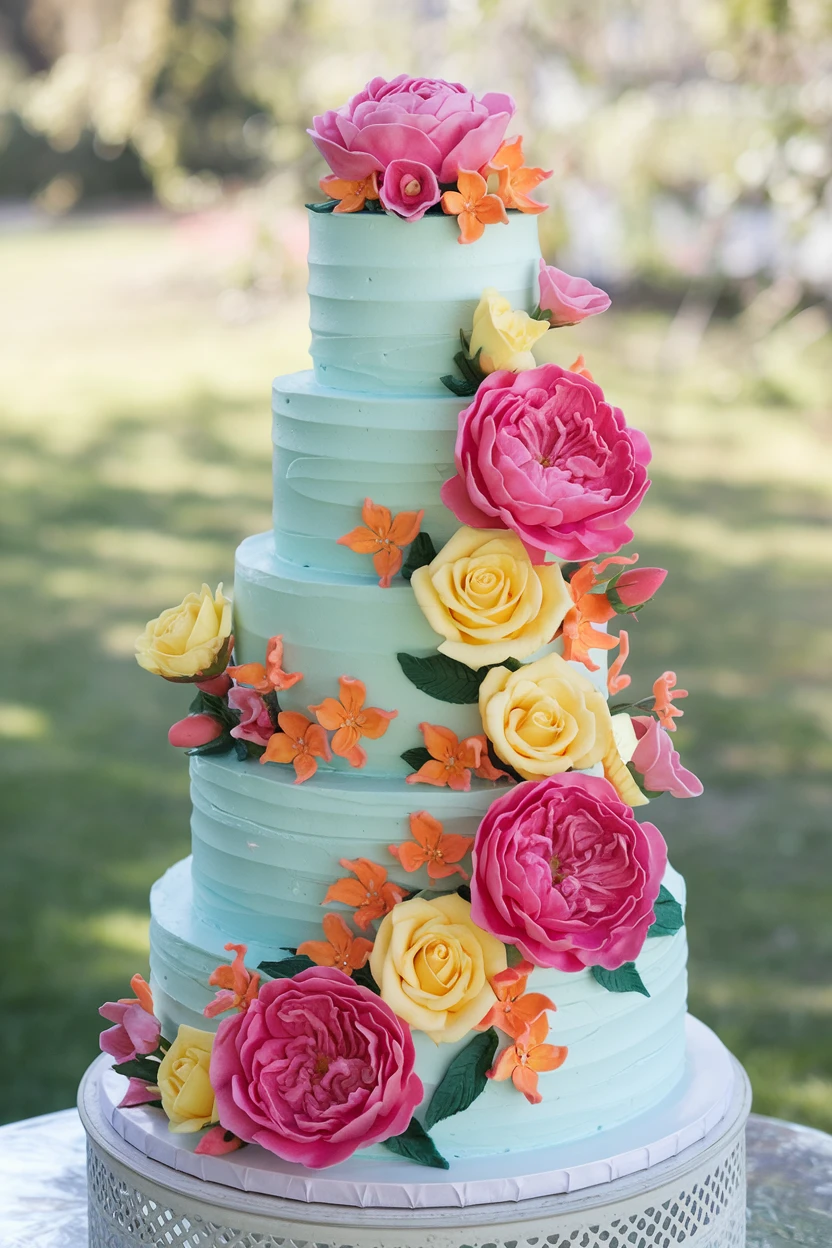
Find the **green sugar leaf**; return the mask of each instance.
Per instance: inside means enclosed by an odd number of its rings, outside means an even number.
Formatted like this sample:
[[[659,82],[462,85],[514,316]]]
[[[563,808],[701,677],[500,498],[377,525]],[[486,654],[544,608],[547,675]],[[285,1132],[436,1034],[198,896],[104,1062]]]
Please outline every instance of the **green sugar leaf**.
[[[491,1068],[498,1045],[498,1035],[493,1027],[477,1035],[451,1061],[430,1102],[425,1118],[425,1125],[428,1130],[438,1122],[466,1110],[487,1086],[486,1072]]]
[[[116,1072],[129,1078],[137,1078],[152,1086],[156,1086],[160,1062],[152,1060],[149,1056],[140,1055],[135,1058],[112,1066]]]
[[[334,199],[321,202],[306,203],[305,207],[310,210],[317,213],[331,213],[337,205],[338,201]]]
[[[476,392],[478,386],[467,380],[461,380],[448,373],[448,375],[443,375],[440,379],[443,385],[458,397],[472,397]]]
[[[480,685],[487,668],[473,670],[464,664],[439,653],[427,658],[419,658],[406,653],[398,653],[397,657],[405,676],[419,689],[435,699],[459,705],[477,703]]]
[[[237,743],[235,738],[231,737],[230,733],[226,730],[222,735],[202,745],[186,750],[187,756],[199,756],[221,754],[227,753],[235,749]]]
[[[449,1163],[439,1152],[428,1134],[415,1118],[412,1118],[408,1128],[400,1135],[384,1141],[385,1148],[418,1164],[446,1170],[449,1169]]]
[[[414,771],[418,770],[433,757],[425,746],[420,746],[407,750],[400,756]]]
[[[377,995],[380,995],[380,989],[373,977],[368,964],[364,967],[354,970],[352,976],[354,982],[368,989]]]
[[[291,978],[300,972],[316,965],[311,959],[304,955],[294,955],[276,962],[261,962],[257,969],[272,979]]]
[[[657,900],[654,905],[655,920],[647,934],[648,938],[673,935],[684,926],[684,918],[681,905],[662,884]]]
[[[628,962],[614,970],[608,970],[599,966],[595,966],[591,968],[593,976],[602,987],[612,992],[637,992],[647,997],[650,996],[637,970],[634,962]]]
[[[436,550],[428,533],[420,532],[411,545],[401,572],[402,577],[409,581],[413,574],[418,568],[428,565],[436,556]]]

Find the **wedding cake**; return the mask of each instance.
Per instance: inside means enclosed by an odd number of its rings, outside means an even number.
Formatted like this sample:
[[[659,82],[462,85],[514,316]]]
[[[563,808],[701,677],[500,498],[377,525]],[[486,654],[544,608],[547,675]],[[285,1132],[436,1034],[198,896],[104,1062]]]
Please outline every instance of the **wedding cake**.
[[[170,868],[151,891],[150,982],[134,976],[133,995],[103,1006],[102,1049],[115,1061],[113,1121],[156,1120],[180,1151],[241,1166],[266,1153],[275,1173],[404,1175],[404,1182],[499,1157],[508,1162],[609,1137],[671,1102],[690,1074],[683,880],[668,861],[658,802],[702,792],[672,744],[683,691],[672,672],[656,672],[652,690],[633,690],[625,669],[629,621],[659,589],[666,572],[638,564],[630,524],[649,486],[650,447],[583,361],[568,359],[558,330],[606,310],[607,294],[541,259],[534,189],[550,174],[525,164],[521,138],[508,137],[515,104],[503,93],[476,97],[460,84],[404,77],[374,80],[344,106],[314,119],[311,138],[329,167],[322,202],[308,205],[311,370],[277,378],[273,388],[274,524],[238,547],[232,597],[206,585],[149,623],[136,649],[146,671],[192,687],[191,709],[168,736],[190,754],[192,856]]]

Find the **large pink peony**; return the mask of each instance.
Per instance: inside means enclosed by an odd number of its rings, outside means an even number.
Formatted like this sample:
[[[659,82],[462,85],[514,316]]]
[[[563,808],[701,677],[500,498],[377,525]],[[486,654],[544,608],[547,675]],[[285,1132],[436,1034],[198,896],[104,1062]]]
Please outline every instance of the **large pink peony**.
[[[519,785],[492,803],[477,831],[473,849],[472,920],[502,941],[516,946],[525,957],[537,965],[574,973],[595,965],[612,970],[638,957],[654,918],[653,908],[666,867],[666,845],[660,832],[651,823],[638,823],[631,808],[621,801],[612,785],[603,778],[569,773]]]
[[[284,1159],[317,1169],[339,1163],[358,1149],[403,1133],[423,1095],[422,1084],[414,1072],[415,1052],[410,1030],[377,995],[334,968],[313,967],[292,978],[266,982],[245,1013],[237,1014],[221,1022],[213,1048],[210,1075],[222,1126],[247,1142],[257,1143]]]
[[[702,795],[703,784],[694,774],[682,765],[679,753],[673,747],[672,739],[656,719],[650,716],[636,716],[631,719],[638,743],[631,759],[633,766],[643,777],[645,789],[652,792],[668,792],[676,798],[688,798]]]
[[[652,455],[645,435],[627,426],[621,410],[608,404],[600,387],[587,378],[552,363],[518,373],[494,372],[481,384],[470,406],[460,413],[455,455],[457,474],[442,486],[442,499],[462,523],[475,528],[510,528],[518,534],[538,563],[546,551],[571,562],[618,551],[633,535],[625,522],[638,507],[650,483],[645,469]]]
[[[374,171],[384,171],[394,161],[418,161],[430,169],[440,183],[454,183],[460,169],[477,170],[490,161],[499,148],[516,105],[507,94],[489,93],[478,99],[461,84],[432,79],[413,78],[403,74],[388,82],[378,76],[343,106],[315,117],[309,134],[335,175],[347,180],[362,179]]]

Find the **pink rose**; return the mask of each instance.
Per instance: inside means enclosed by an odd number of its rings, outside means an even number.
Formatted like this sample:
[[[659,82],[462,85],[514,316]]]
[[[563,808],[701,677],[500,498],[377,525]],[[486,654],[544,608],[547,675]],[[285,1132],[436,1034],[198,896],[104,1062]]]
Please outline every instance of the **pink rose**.
[[[518,373],[496,371],[481,384],[470,406],[460,414],[455,452],[457,474],[442,486],[442,499],[461,522],[474,528],[512,528],[520,537],[536,562],[542,562],[546,550],[569,561],[586,561],[604,552],[614,553],[633,536],[625,521],[638,507],[650,483],[645,469],[652,455],[645,435],[627,426],[621,410],[608,404],[600,387],[591,380],[552,363]]]
[[[548,266],[542,258],[539,271],[540,305],[541,310],[550,312],[550,324],[554,327],[576,324],[591,316],[604,312],[610,307],[611,300],[608,294],[585,279],[571,276],[553,266]]]
[[[391,161],[385,172],[383,184],[380,190],[380,199],[386,210],[394,212],[408,220],[416,220],[422,217],[428,208],[439,202],[441,192],[436,176],[430,167],[417,161],[405,159]]]
[[[229,707],[241,713],[240,723],[231,729],[231,736],[237,739],[254,742],[265,747],[275,731],[268,709],[259,694],[253,689],[237,685],[233,687],[228,694]]]
[[[595,965],[613,969],[637,958],[654,918],[653,906],[667,865],[666,842],[653,824],[637,821],[630,806],[621,801],[612,785],[603,778],[569,773],[519,785],[492,803],[479,827],[473,849],[472,920],[536,964],[574,973]]]
[[[359,181],[374,171],[385,171],[392,162],[404,159],[427,166],[442,183],[454,183],[460,169],[477,170],[489,162],[499,148],[516,105],[510,96],[491,92],[478,99],[462,85],[441,80],[413,78],[403,74],[388,82],[377,76],[344,106],[314,118],[310,136],[336,176]]]
[[[414,1071],[415,1053],[410,1030],[377,995],[334,968],[312,967],[293,978],[266,982],[246,1012],[224,1019],[218,1030],[211,1058],[210,1077],[222,1126],[247,1142],[255,1142],[285,1160],[316,1168],[337,1164],[359,1149],[403,1133],[422,1098],[424,1088]]]
[[[703,784],[694,774],[681,765],[680,755],[674,748],[670,737],[655,718],[648,716],[631,717],[638,742],[631,761],[635,770],[643,776],[644,786],[649,792],[668,792],[677,799],[699,796],[703,791]]]
[[[107,1002],[99,1007],[99,1015],[116,1025],[102,1032],[99,1041],[101,1050],[116,1059],[117,1064],[133,1060],[138,1054],[146,1055],[154,1052],[158,1047],[161,1029],[159,1021],[136,1001],[123,999],[116,1002]]]

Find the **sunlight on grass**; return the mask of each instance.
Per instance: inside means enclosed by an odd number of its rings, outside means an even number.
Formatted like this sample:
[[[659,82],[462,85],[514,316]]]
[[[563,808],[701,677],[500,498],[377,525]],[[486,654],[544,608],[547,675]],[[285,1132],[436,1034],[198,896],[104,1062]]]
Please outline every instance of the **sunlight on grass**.
[[[135,912],[117,911],[98,916],[83,925],[84,936],[96,945],[102,945],[114,950],[135,953],[146,956],[148,948],[148,918],[146,912]]]
[[[41,710],[35,707],[0,702],[0,737],[19,740],[33,741],[46,737],[50,726],[48,716]]]

